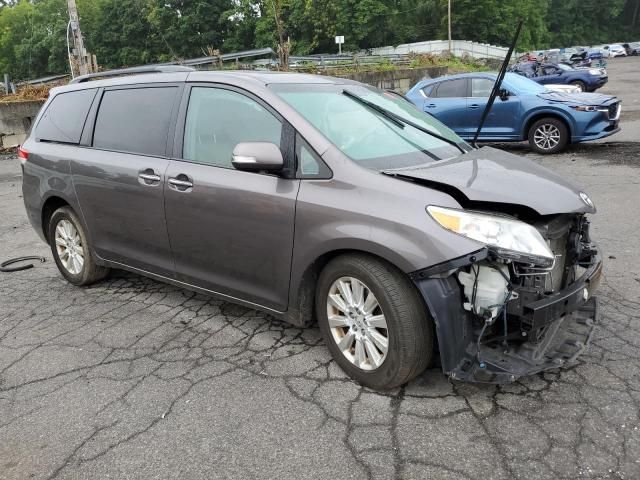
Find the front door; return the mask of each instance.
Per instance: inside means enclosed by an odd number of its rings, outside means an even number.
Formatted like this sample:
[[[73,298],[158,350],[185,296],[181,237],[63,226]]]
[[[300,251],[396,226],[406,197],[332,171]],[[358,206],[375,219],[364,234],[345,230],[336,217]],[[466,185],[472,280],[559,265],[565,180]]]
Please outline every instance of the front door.
[[[121,87],[104,90],[95,122],[92,144],[86,148],[79,148],[71,162],[73,181],[83,217],[89,231],[93,248],[100,257],[164,276],[173,277],[174,268],[165,221],[163,186],[166,170],[169,164],[166,151],[173,107],[178,97],[179,86],[147,86],[143,88]]]
[[[184,119],[184,135],[175,142],[180,158],[170,161],[165,188],[166,219],[178,280],[281,312],[287,309],[289,281],[294,234],[295,204],[300,181],[273,175],[235,170],[231,163],[233,150],[239,142],[264,141],[281,145],[285,136],[282,121],[267,107],[254,98],[233,89],[194,85],[187,94],[188,102]]]

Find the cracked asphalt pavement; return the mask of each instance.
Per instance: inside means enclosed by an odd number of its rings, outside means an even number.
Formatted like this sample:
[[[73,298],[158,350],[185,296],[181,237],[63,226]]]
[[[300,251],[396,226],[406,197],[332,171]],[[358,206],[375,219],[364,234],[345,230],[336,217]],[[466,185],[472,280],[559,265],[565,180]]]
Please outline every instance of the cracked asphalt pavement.
[[[85,289],[67,284],[56,270],[49,251],[29,226],[20,197],[20,168],[15,157],[0,157],[0,260],[28,254],[45,255],[49,260],[28,271],[0,274],[0,479],[292,478],[415,479],[513,479],[640,478],[640,240],[640,143],[611,141],[574,147],[562,155],[540,158],[519,146],[509,147],[580,183],[595,201],[599,211],[593,218],[593,233],[606,255],[605,275],[600,290],[602,318],[589,349],[573,367],[533,376],[503,387],[452,382],[434,367],[408,385],[380,394],[350,381],[330,358],[317,328],[296,329],[260,313],[117,270],[107,280]],[[623,63],[619,75],[622,80],[640,72],[640,62]],[[629,98],[631,116],[640,111],[637,97]]]

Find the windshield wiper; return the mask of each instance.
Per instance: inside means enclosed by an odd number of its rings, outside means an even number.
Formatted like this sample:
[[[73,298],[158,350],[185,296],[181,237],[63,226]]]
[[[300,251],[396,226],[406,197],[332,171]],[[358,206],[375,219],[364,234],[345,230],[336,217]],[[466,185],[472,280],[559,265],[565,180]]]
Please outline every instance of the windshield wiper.
[[[341,92],[350,98],[367,107],[375,111],[389,120],[396,125],[403,129],[406,124],[422,132],[434,137],[459,149],[463,154],[468,152],[460,144],[413,122],[382,107],[359,96],[345,89]]]

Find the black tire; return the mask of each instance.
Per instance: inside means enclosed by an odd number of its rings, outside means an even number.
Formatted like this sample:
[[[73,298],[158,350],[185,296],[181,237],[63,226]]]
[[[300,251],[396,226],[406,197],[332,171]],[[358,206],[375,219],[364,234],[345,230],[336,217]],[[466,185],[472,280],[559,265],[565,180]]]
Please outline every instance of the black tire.
[[[73,284],[78,286],[89,285],[105,278],[109,272],[108,268],[96,264],[95,260],[90,249],[84,227],[75,213],[70,207],[61,207],[54,212],[49,220],[48,231],[48,237],[54,260],[60,272],[66,280]],[[56,244],[56,229],[63,220],[70,222],[75,228],[80,239],[79,245],[81,246],[84,253],[84,260],[81,269],[77,272],[72,272],[64,265]]]
[[[572,82],[571,83],[571,84],[577,87],[579,87],[582,92],[586,92],[588,91],[585,83],[581,81],[577,80]]]
[[[390,389],[406,383],[424,371],[431,362],[434,349],[434,333],[433,324],[426,307],[418,291],[406,275],[388,263],[364,254],[349,254],[337,257],[325,266],[319,277],[316,293],[316,313],[320,329],[330,352],[337,363],[348,375],[363,385],[376,389]],[[342,277],[352,277],[363,283],[376,298],[386,321],[387,329],[377,331],[386,333],[388,340],[388,347],[386,355],[378,367],[368,370],[360,368],[350,361],[339,347],[329,324],[327,301],[332,285]],[[342,331],[352,331],[345,326]]]
[[[531,149],[538,153],[545,154],[551,154],[558,153],[564,150],[569,142],[569,132],[567,127],[561,120],[550,117],[545,117],[533,123],[529,129],[528,135],[528,139]],[[544,138],[544,132],[554,133],[558,133],[557,143],[553,144],[549,143],[545,148],[546,141]],[[553,141],[549,138],[549,142]]]

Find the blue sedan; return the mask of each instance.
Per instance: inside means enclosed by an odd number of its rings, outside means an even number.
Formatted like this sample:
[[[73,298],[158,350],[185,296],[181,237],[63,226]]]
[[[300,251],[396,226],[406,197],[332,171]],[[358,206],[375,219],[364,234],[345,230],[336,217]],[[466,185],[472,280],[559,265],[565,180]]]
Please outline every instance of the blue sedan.
[[[528,141],[532,149],[540,153],[556,153],[563,150],[568,144],[598,139],[614,134],[620,130],[619,123],[621,104],[616,97],[592,93],[567,94],[550,91],[538,83],[514,73],[507,73],[503,82],[500,96],[496,100],[480,134],[479,140],[493,142]],[[496,73],[473,73],[456,75],[420,81],[407,93],[406,97],[421,110],[430,114],[445,124],[466,140],[473,139],[496,78]]]
[[[573,68],[565,64],[561,64],[530,62],[521,62],[512,67],[512,71],[528,78],[540,84],[570,84],[578,87],[581,91],[592,92],[606,84],[608,80],[606,69],[602,68]]]

